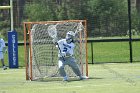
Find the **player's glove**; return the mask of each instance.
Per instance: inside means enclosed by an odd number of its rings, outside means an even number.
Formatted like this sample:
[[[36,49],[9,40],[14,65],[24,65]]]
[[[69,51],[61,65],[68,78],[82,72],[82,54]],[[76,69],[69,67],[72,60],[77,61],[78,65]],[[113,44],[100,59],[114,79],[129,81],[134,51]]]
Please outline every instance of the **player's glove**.
[[[64,52],[62,52],[61,55],[62,57],[66,57],[66,53]]]

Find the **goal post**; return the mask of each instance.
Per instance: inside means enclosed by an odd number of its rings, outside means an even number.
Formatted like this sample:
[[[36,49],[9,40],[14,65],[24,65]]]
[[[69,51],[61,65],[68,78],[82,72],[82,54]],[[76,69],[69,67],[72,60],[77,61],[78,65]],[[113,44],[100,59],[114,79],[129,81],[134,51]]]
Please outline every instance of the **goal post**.
[[[79,65],[81,71],[84,76],[88,76],[88,71],[87,52],[87,26],[86,20],[64,20],[62,21],[54,21],[36,22],[24,22],[24,43],[25,55],[26,73],[26,80],[37,80],[41,78],[49,78],[60,77],[58,69],[58,50],[56,46],[52,43],[53,38],[49,36],[48,29],[48,28],[52,26],[55,27],[55,28],[57,32],[57,36],[58,40],[65,38],[66,34],[68,31],[72,31],[76,33],[75,38],[75,45],[74,56],[78,65]],[[69,66],[66,66],[65,69],[69,77],[76,77],[72,70]],[[82,24],[82,29],[80,28],[81,26]],[[52,30],[54,29],[53,27]]]
[[[13,0],[10,0],[10,5],[8,6],[0,6],[0,10],[3,9],[10,9],[10,14],[11,26],[11,31],[15,30],[14,29],[13,18]]]

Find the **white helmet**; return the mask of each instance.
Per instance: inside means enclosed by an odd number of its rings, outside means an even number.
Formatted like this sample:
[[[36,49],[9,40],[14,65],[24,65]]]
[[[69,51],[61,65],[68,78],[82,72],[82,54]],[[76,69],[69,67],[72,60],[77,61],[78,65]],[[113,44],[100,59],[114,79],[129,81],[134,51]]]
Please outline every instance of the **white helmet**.
[[[75,33],[72,31],[70,31],[66,33],[66,41],[69,43],[73,41],[74,39]]]
[[[70,35],[74,37],[75,35],[76,34],[72,31],[67,32],[67,35]]]

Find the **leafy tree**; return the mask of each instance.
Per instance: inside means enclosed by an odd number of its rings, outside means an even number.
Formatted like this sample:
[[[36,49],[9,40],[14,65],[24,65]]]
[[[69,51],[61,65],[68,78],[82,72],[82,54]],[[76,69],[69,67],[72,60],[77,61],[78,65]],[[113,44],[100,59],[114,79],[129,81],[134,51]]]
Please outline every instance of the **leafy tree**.
[[[27,17],[25,18],[28,18],[29,21],[40,21],[53,20],[54,19],[54,15],[53,15],[52,11],[51,11],[49,6],[45,4],[35,3],[32,4],[28,5],[30,4],[26,4],[25,13]]]
[[[54,0],[34,0],[32,4],[26,4],[25,9],[25,14],[27,19],[28,17],[28,20],[33,21],[40,21],[55,20],[63,20],[67,19],[65,20],[72,19],[83,19],[83,18],[85,15],[86,14],[81,12],[85,12],[87,7],[85,8],[84,8],[86,5],[85,1],[86,3],[88,0],[87,1],[79,0],[72,1],[70,0],[64,0],[59,4],[55,3]]]
[[[136,0],[136,8],[139,15],[140,17],[140,0]]]
[[[29,3],[26,4],[25,9],[25,19],[28,21],[41,21],[56,20],[60,20],[79,19],[86,19],[88,22],[88,36],[123,36],[127,34],[128,28],[128,5],[127,0],[33,0],[31,4]],[[138,29],[139,31],[139,21],[136,19],[140,18],[136,15],[136,13],[131,14],[134,16],[135,16],[136,20],[132,19],[133,21],[132,27]]]
[[[91,7],[92,12],[93,10],[92,14],[93,13],[92,15],[94,16],[95,23],[94,23],[96,26],[94,31],[95,35],[99,36],[103,35],[101,36],[108,36],[119,35],[126,34],[127,28],[126,28],[128,24],[127,21],[127,2],[125,0],[121,1],[123,0],[92,0],[90,1]],[[123,25],[120,25],[121,24]],[[122,29],[124,30],[121,30]]]

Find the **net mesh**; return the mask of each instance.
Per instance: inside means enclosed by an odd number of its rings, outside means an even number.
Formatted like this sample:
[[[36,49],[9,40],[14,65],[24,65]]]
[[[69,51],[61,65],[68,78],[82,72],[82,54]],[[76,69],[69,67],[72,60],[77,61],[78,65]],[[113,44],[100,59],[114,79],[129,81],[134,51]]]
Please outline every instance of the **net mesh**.
[[[79,23],[81,24],[81,21],[75,22],[63,22],[62,20],[62,22],[40,23],[33,23],[29,24],[31,25],[30,35],[29,35],[31,40],[30,41],[30,46],[29,58],[28,62],[29,66],[27,67],[29,67],[28,72],[29,70],[29,76],[32,80],[36,80],[40,78],[59,77],[60,77],[58,67],[58,48],[54,45],[52,41],[54,39],[49,35],[48,30],[52,29],[51,28],[51,24],[53,28],[54,26],[57,32],[57,39],[59,40],[65,38],[67,32],[70,31],[78,32],[75,37],[75,45],[74,56],[76,59],[77,64],[78,64],[83,75],[86,75],[86,39],[85,26],[83,22],[82,24],[84,28],[84,29],[81,30]],[[65,66],[65,70],[68,76],[71,77],[76,77],[72,70],[69,66]],[[80,29],[80,33],[79,31]],[[48,28],[49,26],[49,29]]]

